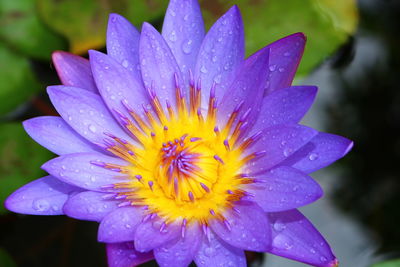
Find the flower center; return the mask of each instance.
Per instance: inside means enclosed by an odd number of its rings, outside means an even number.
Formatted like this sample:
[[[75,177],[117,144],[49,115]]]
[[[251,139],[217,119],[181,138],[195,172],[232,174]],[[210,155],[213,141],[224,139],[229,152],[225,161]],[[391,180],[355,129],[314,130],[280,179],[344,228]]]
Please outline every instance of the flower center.
[[[167,103],[168,114],[164,113],[161,105],[156,95],[152,92],[152,110],[144,109],[145,120],[125,104],[132,118],[120,114],[120,118],[125,126],[134,136],[137,143],[133,144],[112,135],[107,135],[112,139],[107,142],[107,150],[128,162],[129,166],[119,166],[104,163],[104,167],[115,170],[120,173],[124,174],[127,181],[114,184],[111,188],[119,190],[116,199],[124,199],[121,205],[145,206],[150,214],[156,214],[164,219],[166,223],[181,219],[187,222],[195,220],[207,225],[209,217],[223,218],[224,210],[233,208],[233,202],[239,200],[246,195],[245,185],[254,181],[242,173],[248,158],[242,156],[245,147],[249,144],[249,140],[239,143],[237,138],[241,122],[237,123],[236,128],[232,128],[232,124],[235,118],[237,110],[232,113],[230,119],[222,131],[216,126],[216,105],[213,90],[210,95],[207,116],[204,120],[200,107],[200,90],[192,85],[190,89],[190,100],[188,108],[178,86],[176,111]]]

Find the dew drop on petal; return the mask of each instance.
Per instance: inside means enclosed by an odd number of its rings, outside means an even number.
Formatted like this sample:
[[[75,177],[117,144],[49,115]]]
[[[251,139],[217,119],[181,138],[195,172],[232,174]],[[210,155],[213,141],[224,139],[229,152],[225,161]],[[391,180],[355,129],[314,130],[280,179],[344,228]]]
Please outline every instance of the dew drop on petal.
[[[122,66],[126,68],[129,66],[129,61],[125,59],[125,60],[122,61]]]
[[[273,229],[279,232],[284,231],[282,230],[286,229],[286,225],[280,221],[276,221],[273,226],[275,228]]]
[[[182,51],[186,54],[190,54],[192,51],[192,47],[193,41],[190,39],[187,40],[182,43]]]
[[[206,73],[208,72],[205,66],[202,66],[200,70],[201,72],[205,74]]]
[[[46,200],[42,199],[38,199],[38,200],[33,201],[32,206],[33,209],[37,211],[45,211],[49,210],[50,206],[50,203]]]
[[[285,157],[287,157],[294,151],[290,148],[285,148],[287,149],[284,149],[283,153]]]
[[[274,238],[272,242],[273,246],[279,249],[283,249],[288,250],[292,248],[293,247],[292,243],[293,241],[290,237],[280,234]]]
[[[272,72],[276,70],[276,65],[270,65],[269,68],[270,71]]]
[[[318,158],[318,154],[316,153],[311,153],[309,156],[309,160],[313,161],[317,159]]]
[[[169,36],[169,40],[173,42],[175,42],[177,39],[176,32],[175,31],[171,31],[170,35]]]
[[[207,247],[204,251],[205,256],[211,257],[214,256],[215,252],[215,250],[211,247]]]
[[[97,129],[94,125],[90,124],[92,125],[89,125],[88,130],[89,128],[89,132],[90,130],[93,134],[94,133],[98,130]]]

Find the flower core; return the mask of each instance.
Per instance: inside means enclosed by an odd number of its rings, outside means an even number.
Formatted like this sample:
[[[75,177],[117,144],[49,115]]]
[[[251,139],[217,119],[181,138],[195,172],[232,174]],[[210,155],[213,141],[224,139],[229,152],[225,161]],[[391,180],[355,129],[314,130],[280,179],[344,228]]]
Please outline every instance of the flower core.
[[[181,218],[186,222],[197,221],[207,225],[209,218],[213,217],[224,220],[223,214],[225,210],[234,208],[232,203],[239,200],[246,195],[243,185],[255,182],[242,173],[244,164],[249,160],[249,156],[243,158],[242,153],[250,141],[246,140],[240,144],[238,140],[243,120],[237,120],[237,114],[240,108],[235,109],[225,126],[221,131],[216,126],[216,101],[213,87],[210,94],[207,114],[203,117],[201,109],[201,90],[191,83],[189,102],[182,94],[177,84],[176,89],[176,110],[167,102],[168,115],[164,113],[161,103],[155,93],[151,91],[152,100],[151,109],[144,107],[143,118],[124,103],[132,118],[128,118],[117,111],[121,120],[137,142],[133,144],[114,136],[108,135],[113,140],[107,142],[107,149],[115,155],[129,162],[129,166],[119,166],[104,163],[104,167],[126,174],[130,181],[115,184],[111,187],[122,190],[117,197],[125,200],[122,205],[136,205],[145,206],[150,214],[156,214],[169,223]]]

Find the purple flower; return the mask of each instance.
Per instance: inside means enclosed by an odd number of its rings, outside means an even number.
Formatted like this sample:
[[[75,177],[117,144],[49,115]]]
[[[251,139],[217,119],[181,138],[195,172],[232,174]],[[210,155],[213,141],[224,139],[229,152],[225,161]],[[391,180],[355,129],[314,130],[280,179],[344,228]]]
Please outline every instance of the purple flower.
[[[313,102],[317,89],[313,86],[290,86],[306,43],[304,35],[297,33],[272,43],[244,60],[244,32],[239,10],[235,5],[214,24],[206,35],[199,6],[196,0],[171,0],[166,14],[161,36],[150,24],[144,23],[140,34],[125,18],[115,14],[110,16],[107,34],[107,54],[89,50],[90,60],[62,52],[54,52],[53,60],[63,85],[48,87],[48,95],[61,117],[38,117],[24,122],[25,129],[34,140],[60,156],[42,165],[49,175],[28,184],[13,193],[6,201],[7,208],[18,213],[41,215],[66,215],[76,219],[99,221],[98,241],[107,243],[109,267],[130,267],[155,258],[160,266],[187,266],[193,261],[199,266],[246,266],[245,250],[271,253],[316,266],[336,266],[337,261],[326,241],[314,227],[297,209],[322,197],[322,189],[308,174],[324,167],[344,156],[352,148],[352,142],[342,137],[320,132],[298,124]]]

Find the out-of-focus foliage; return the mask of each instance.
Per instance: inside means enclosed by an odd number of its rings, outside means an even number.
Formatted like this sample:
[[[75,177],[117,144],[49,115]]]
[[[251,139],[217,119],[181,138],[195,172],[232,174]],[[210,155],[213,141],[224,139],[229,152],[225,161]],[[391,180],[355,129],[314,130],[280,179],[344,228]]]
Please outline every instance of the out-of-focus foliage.
[[[378,263],[375,264],[370,267],[400,267],[400,259],[394,259],[396,260],[391,260]]]
[[[0,125],[0,189],[0,202],[3,203],[7,196],[23,185],[35,179],[39,178],[45,174],[40,168],[42,164],[51,158],[54,155],[36,143],[26,134],[22,127],[21,123],[4,123]],[[0,205],[0,214],[5,212],[3,205]]]
[[[37,81],[31,69],[28,59],[19,54],[13,52],[2,44],[0,42],[0,115],[2,115],[13,110],[20,104],[28,100],[33,95],[39,91],[41,87]]]
[[[50,58],[51,52],[58,49],[66,49],[66,44],[64,40],[49,29],[40,20],[35,8],[35,1],[31,0],[0,0],[0,39],[7,43],[11,47],[16,50],[29,57],[46,60]],[[1,62],[5,60],[0,57]]]
[[[4,250],[0,248],[0,266],[9,267],[17,267],[16,263],[13,260],[9,254]]]
[[[305,53],[300,65],[297,75],[303,76],[307,74],[311,71],[336,50],[355,31],[358,21],[357,4],[355,0],[243,0],[237,0],[233,2],[238,5],[242,13],[245,26],[246,40],[246,50],[249,55],[267,44],[285,36],[297,32],[304,32],[308,38]],[[217,0],[202,0],[202,5],[206,22],[208,27],[232,5],[232,1]]]
[[[140,25],[144,21],[149,21],[162,16],[167,5],[168,1],[162,0],[133,1],[129,0],[69,0],[38,0],[38,4],[40,15],[49,26],[66,37],[70,43],[70,52],[78,54],[84,53],[89,49],[95,49],[102,48],[105,44],[105,36],[108,17],[109,13],[115,12],[124,16],[136,25]]]

